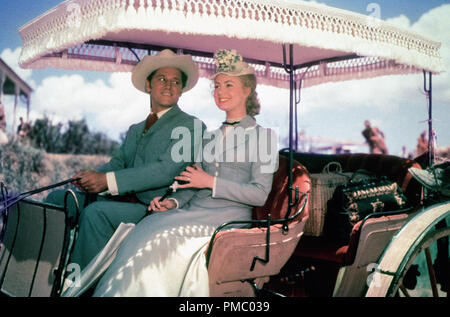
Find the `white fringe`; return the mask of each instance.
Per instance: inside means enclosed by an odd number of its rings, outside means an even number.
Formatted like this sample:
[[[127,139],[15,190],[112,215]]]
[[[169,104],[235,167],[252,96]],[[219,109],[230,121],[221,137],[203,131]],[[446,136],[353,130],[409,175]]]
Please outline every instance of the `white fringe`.
[[[126,31],[132,36],[133,32],[158,31],[183,34],[219,36],[226,36],[232,38],[262,40],[277,43],[292,43],[300,46],[349,52],[365,56],[376,56],[394,60],[399,63],[437,72],[442,70],[441,60],[439,55],[440,43],[431,41],[411,32],[399,29],[382,21],[372,21],[370,17],[309,2],[290,3],[282,0],[237,0],[233,1],[189,0],[80,0],[65,2],[27,24],[19,30],[24,43],[20,61],[22,67],[62,66],[63,62],[56,62],[56,58],[39,59],[48,54],[64,50],[92,39],[100,39],[106,35]],[[131,67],[113,63],[113,65],[102,65],[102,70],[121,71]],[[90,60],[79,65],[94,67],[96,71],[101,66]],[[164,39],[158,39],[163,43]],[[77,66],[72,63],[71,67]]]

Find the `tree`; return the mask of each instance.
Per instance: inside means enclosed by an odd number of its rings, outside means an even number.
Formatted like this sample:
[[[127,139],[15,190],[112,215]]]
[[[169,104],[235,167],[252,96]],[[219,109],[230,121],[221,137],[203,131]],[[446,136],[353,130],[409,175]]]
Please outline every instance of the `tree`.
[[[91,144],[91,140],[89,133],[89,129],[84,119],[77,121],[69,121],[67,131],[63,134],[62,138],[64,141],[64,146],[62,150],[63,153],[82,154],[91,154],[93,144]]]
[[[29,134],[29,136],[32,145],[47,152],[56,153],[60,152],[62,144],[61,134],[60,129],[61,131],[62,124],[53,125],[50,119],[46,115],[44,118],[36,120]]]
[[[110,139],[102,132],[97,132],[93,133],[89,131],[89,127],[84,119],[80,120],[70,120],[66,131],[62,133],[62,122],[54,125],[47,116],[42,119],[37,119],[34,124],[32,129],[29,135],[31,143],[33,146],[51,153],[89,154],[103,154],[110,155],[114,149],[118,146],[118,142]]]

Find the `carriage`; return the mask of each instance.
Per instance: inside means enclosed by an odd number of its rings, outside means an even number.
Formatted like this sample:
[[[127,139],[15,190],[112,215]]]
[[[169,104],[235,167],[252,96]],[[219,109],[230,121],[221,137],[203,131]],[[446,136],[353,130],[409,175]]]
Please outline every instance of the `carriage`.
[[[297,136],[297,108],[302,88],[326,82],[361,79],[385,75],[423,73],[429,111],[429,134],[432,135],[431,76],[441,71],[439,52],[440,44],[408,31],[402,30],[374,18],[314,3],[256,0],[90,0],[64,2],[25,25],[19,30],[24,42],[20,66],[27,68],[55,67],[70,70],[89,70],[127,73],[144,56],[168,48],[180,53],[191,54],[199,67],[201,76],[207,77],[214,72],[213,52],[224,47],[236,49],[254,66],[260,84],[289,89],[289,119],[289,147],[279,151],[280,166],[274,177],[274,184],[266,205],[255,209],[250,229],[227,229],[227,223],[218,228],[212,237],[206,255],[210,281],[210,296],[382,296],[448,296],[449,270],[449,237],[450,199],[438,189],[425,187],[411,172],[434,166],[433,138],[429,138],[428,153],[422,162],[384,154],[317,154],[296,152]],[[49,205],[27,199],[31,192],[17,198],[13,203],[4,196],[3,204],[8,210],[0,252],[0,291],[7,296],[61,296],[62,278],[71,273],[67,265],[73,240],[76,236],[78,215],[67,214],[67,208]],[[327,236],[326,207],[337,185],[330,186],[328,181],[347,177],[362,169],[367,170],[379,177],[383,176],[401,189],[408,203],[401,208],[370,213],[353,224],[345,242]],[[324,173],[324,168],[332,164],[339,165],[339,173]],[[66,203],[75,197],[69,190],[66,196]]]

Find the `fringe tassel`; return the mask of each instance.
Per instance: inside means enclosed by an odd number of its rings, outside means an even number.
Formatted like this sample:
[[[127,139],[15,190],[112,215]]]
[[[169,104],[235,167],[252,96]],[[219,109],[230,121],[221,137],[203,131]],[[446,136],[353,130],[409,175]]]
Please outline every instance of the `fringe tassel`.
[[[439,54],[440,44],[427,40],[416,35],[393,27],[382,21],[370,24],[367,16],[355,14],[321,5],[310,3],[291,4],[283,1],[253,0],[220,1],[180,0],[80,0],[76,2],[65,2],[23,27],[19,30],[24,43],[20,61],[21,66],[27,67],[45,64],[36,61],[47,54],[64,50],[91,39],[101,38],[107,33],[113,33],[125,30],[141,32],[150,31],[176,32],[182,34],[225,36],[237,38],[263,40],[278,43],[292,43],[307,47],[315,47],[346,52],[352,52],[366,56],[377,56],[393,59],[400,63],[427,69],[440,71],[442,66]]]

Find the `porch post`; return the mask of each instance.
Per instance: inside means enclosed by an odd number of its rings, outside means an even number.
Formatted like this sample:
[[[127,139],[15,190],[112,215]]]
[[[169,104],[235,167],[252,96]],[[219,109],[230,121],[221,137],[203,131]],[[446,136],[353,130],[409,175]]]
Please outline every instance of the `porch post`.
[[[3,89],[6,78],[6,76],[5,72],[1,69],[0,70],[0,103],[2,103],[3,97]]]
[[[17,107],[19,99],[20,88],[16,83],[15,85],[15,97],[14,101],[13,116],[13,133],[15,136],[16,132],[16,117]]]
[[[29,118],[30,106],[30,101],[31,95],[27,95],[27,107],[26,122],[29,122]]]

